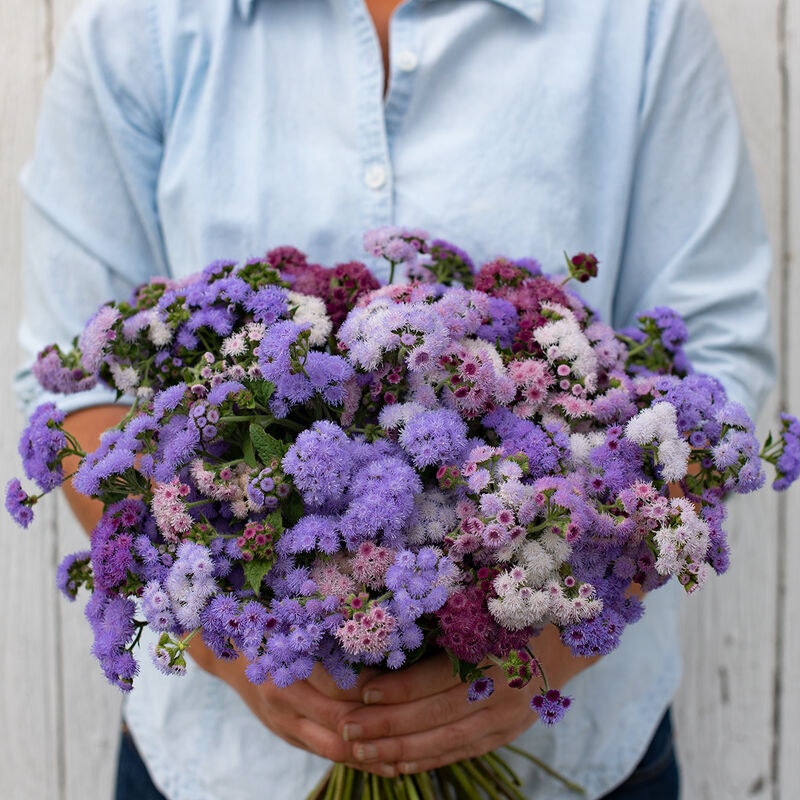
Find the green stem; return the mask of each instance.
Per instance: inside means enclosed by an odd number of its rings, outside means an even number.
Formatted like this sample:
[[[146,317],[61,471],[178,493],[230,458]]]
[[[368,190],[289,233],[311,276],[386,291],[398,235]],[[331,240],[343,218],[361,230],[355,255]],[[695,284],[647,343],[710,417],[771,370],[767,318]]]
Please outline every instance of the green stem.
[[[349,767],[344,767],[344,778],[343,797],[349,800],[353,797],[354,782],[356,777],[356,770]]]
[[[481,787],[487,796],[488,800],[502,800],[497,791],[497,784],[487,779],[476,766],[473,759],[468,759],[464,761],[459,762],[471,779],[475,783]]]
[[[305,800],[323,800],[328,783],[330,779],[333,767],[331,767],[325,773]]]
[[[483,757],[486,767],[498,775],[499,779],[515,786],[520,786],[521,782],[518,776],[501,756],[495,751],[485,754]]]
[[[483,756],[474,760],[476,769],[480,770],[482,774],[486,776],[486,779],[492,782],[507,800],[526,800],[518,788],[521,784],[517,775],[500,759],[506,771],[505,773],[488,758],[493,754],[486,754]]]
[[[408,800],[421,800],[420,795],[415,784],[415,776],[407,775],[403,775],[402,779]]]
[[[457,762],[450,765],[449,769],[455,780],[458,786],[463,791],[463,795],[459,793],[459,798],[463,798],[463,800],[481,800],[480,796],[470,783],[464,770],[460,763]]]
[[[415,776],[417,788],[421,796],[421,800],[437,800],[433,779],[430,772],[424,772]]]
[[[571,781],[563,775],[540,759],[522,749],[508,743],[504,748],[520,756],[525,758],[537,766],[550,776],[557,780],[574,792],[581,794],[585,794],[586,790],[578,784]]]

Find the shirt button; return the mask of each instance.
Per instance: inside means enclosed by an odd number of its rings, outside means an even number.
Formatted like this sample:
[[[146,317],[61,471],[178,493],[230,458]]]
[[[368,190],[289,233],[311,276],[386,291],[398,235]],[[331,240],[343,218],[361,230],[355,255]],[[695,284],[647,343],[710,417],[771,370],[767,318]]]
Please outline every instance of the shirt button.
[[[414,52],[406,50],[397,53],[396,64],[399,69],[404,72],[410,72],[416,69],[418,65],[418,57]]]
[[[366,171],[364,177],[364,181],[367,187],[374,190],[379,189],[385,185],[387,178],[387,173],[384,167],[377,164],[372,164]]]

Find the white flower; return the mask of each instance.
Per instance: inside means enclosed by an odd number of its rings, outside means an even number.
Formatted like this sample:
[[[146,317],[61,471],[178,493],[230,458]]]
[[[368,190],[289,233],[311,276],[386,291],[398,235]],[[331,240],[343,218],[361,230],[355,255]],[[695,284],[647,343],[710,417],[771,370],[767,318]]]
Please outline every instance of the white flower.
[[[597,368],[597,359],[592,345],[582,330],[573,312],[563,306],[553,303],[542,303],[542,309],[556,313],[560,318],[549,322],[533,331],[533,335],[551,361],[562,360],[570,363],[572,371],[578,377],[591,379],[586,383],[587,391],[593,391]]]
[[[647,445],[654,441],[659,442],[657,460],[662,466],[662,476],[666,482],[681,480],[686,475],[691,449],[690,445],[680,434],[677,427],[677,411],[671,403],[659,402],[648,408],[641,411],[626,424],[625,436],[639,445]]]
[[[659,445],[657,457],[658,461],[662,466],[662,477],[666,482],[678,481],[685,477],[687,473],[689,458],[691,454],[691,447],[686,440],[681,438],[665,440]]]
[[[589,433],[574,433],[570,435],[570,440],[571,462],[573,466],[589,466],[589,453],[596,447],[603,444],[605,440],[605,434],[601,431],[593,431]]]
[[[171,342],[173,335],[173,330],[158,314],[153,313],[149,323],[149,327],[148,334],[151,341],[156,347],[163,347]]]
[[[399,403],[384,406],[379,415],[378,421],[381,427],[386,431],[395,431],[405,426],[406,422],[418,414],[428,409],[420,403],[411,401],[413,402]]]
[[[412,544],[422,544],[428,542],[439,542],[450,532],[456,528],[458,520],[452,501],[444,493],[437,489],[430,489],[419,494],[414,498],[416,511],[413,521],[408,530],[408,541]]]
[[[701,577],[701,568],[706,556],[710,541],[710,533],[707,523],[698,516],[692,503],[684,498],[672,498],[669,502],[671,513],[668,522],[656,531],[654,537],[659,553],[655,566],[658,574],[681,576],[684,572]]]
[[[137,386],[139,379],[139,375],[136,369],[131,366],[123,367],[118,362],[111,362],[110,367],[113,380],[116,387],[121,393],[131,393]]]
[[[566,541],[561,533],[551,530],[547,530],[539,537],[539,542],[543,549],[553,557],[558,566],[567,561],[572,552],[572,546]]]
[[[677,428],[677,413],[675,408],[670,402],[659,402],[641,411],[625,425],[625,436],[639,445],[645,445],[657,440],[661,442],[672,439],[678,439],[680,435]]]
[[[287,294],[289,304],[294,308],[293,321],[299,324],[307,323],[310,327],[309,332],[309,344],[314,347],[323,346],[332,330],[332,322],[327,314],[324,302],[319,298],[290,291]]]
[[[530,585],[540,587],[557,575],[558,564],[551,554],[537,541],[526,541],[521,550],[521,557],[527,573],[527,579]]]

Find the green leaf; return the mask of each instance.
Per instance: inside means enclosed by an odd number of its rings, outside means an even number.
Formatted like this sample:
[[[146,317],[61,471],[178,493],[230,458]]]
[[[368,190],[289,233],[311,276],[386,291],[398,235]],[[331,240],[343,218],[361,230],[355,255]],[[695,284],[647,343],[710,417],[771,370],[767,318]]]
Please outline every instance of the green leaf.
[[[254,559],[253,561],[245,562],[243,566],[245,578],[248,586],[258,595],[260,594],[261,584],[264,577],[269,571],[273,564],[272,560]]]
[[[297,492],[293,491],[282,505],[282,515],[286,522],[289,526],[294,525],[304,513],[304,505],[302,499]]]
[[[243,458],[248,467],[255,470],[258,466],[258,463],[256,459],[254,445],[251,438],[245,438],[242,444],[243,454]]]
[[[282,511],[278,510],[271,513],[266,517],[265,522],[274,529],[276,535],[280,535],[283,531],[284,528]]]
[[[269,465],[274,461],[280,462],[285,454],[285,447],[283,443],[267,432],[259,425],[255,424],[251,424],[249,428],[250,441],[258,457],[263,464]]]
[[[275,385],[268,381],[254,381],[251,386],[254,396],[259,405],[266,407],[275,390]]]

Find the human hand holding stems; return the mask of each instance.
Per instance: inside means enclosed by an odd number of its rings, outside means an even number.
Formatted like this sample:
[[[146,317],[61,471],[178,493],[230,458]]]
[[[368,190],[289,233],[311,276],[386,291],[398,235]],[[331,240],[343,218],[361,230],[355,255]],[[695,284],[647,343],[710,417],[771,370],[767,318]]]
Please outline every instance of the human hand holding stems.
[[[287,742],[333,762],[386,778],[422,773],[491,753],[512,742],[538,720],[528,703],[541,687],[536,678],[522,691],[499,681],[490,697],[478,703],[467,702],[467,689],[444,652],[431,655],[399,671],[363,670],[356,688],[342,691],[319,665],[309,679],[281,689],[269,681],[256,686],[246,677],[244,659],[221,660],[197,637],[188,649],[196,664],[228,684],[267,728]],[[537,656],[555,686],[561,686],[595,662],[597,658],[576,657],[561,643],[557,629],[548,625],[535,640]],[[536,760],[538,765],[549,771],[548,766]]]

